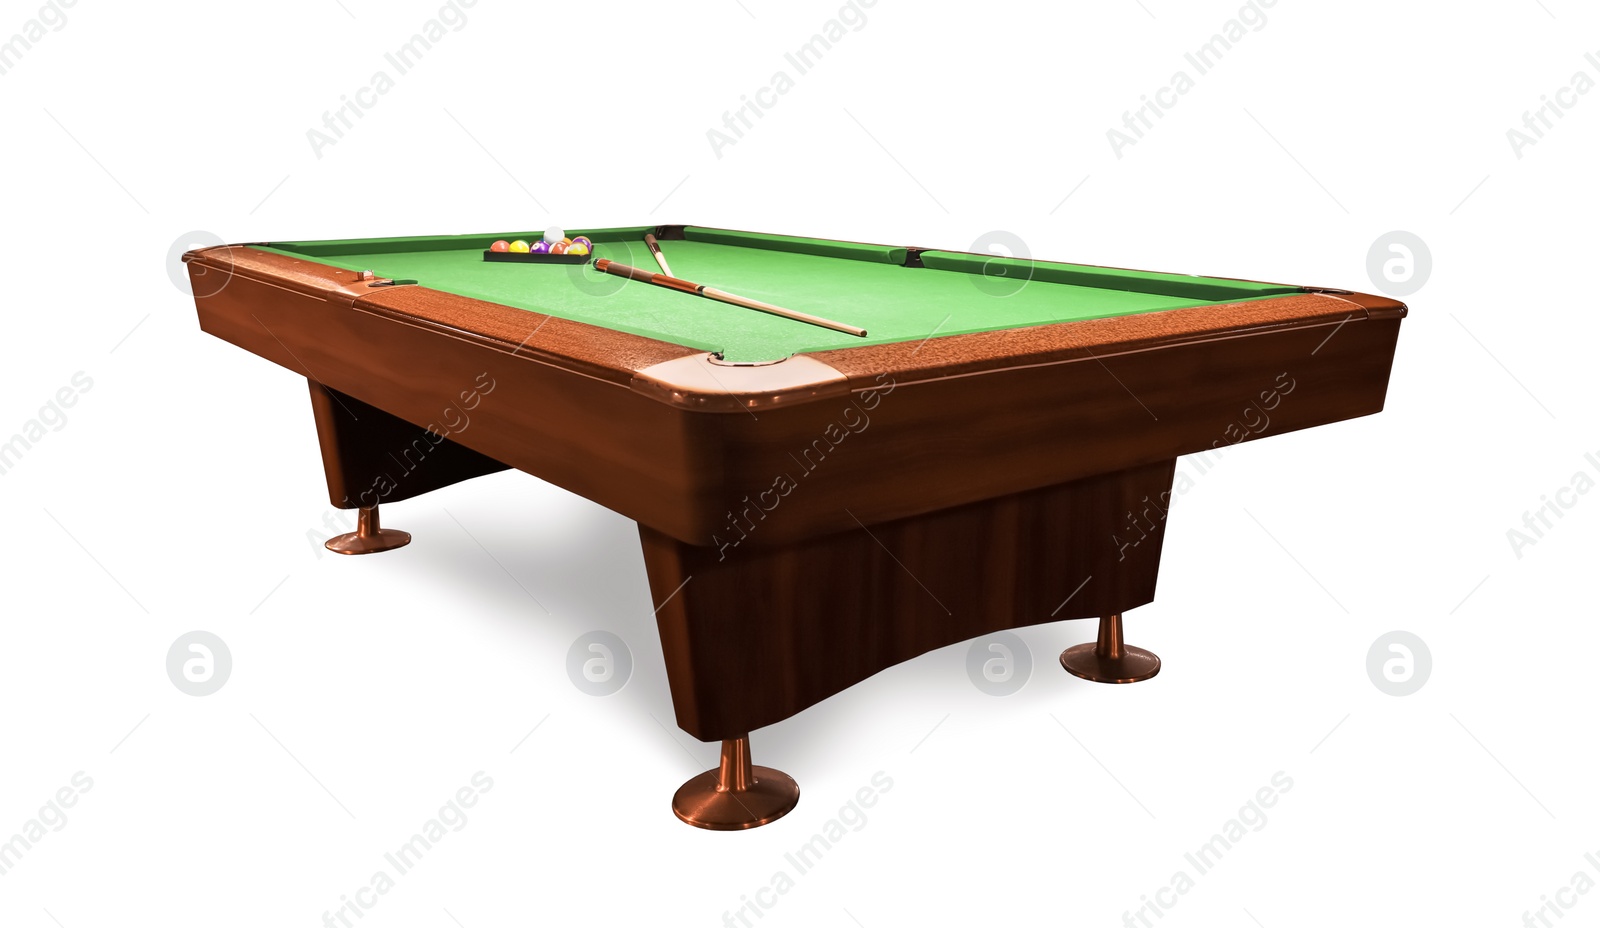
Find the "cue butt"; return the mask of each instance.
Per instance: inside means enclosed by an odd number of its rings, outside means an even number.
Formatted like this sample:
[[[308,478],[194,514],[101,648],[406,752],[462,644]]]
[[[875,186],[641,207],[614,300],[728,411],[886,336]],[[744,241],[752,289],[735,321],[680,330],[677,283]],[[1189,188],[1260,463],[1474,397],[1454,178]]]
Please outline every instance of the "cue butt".
[[[733,294],[663,274],[658,274],[605,259],[597,259],[593,265],[597,271],[669,288],[738,306],[864,338],[868,334],[865,329]]]
[[[626,265],[607,259],[598,259],[594,265],[596,270],[637,281],[678,290],[688,293],[698,295],[700,288],[698,284]]]
[[[655,275],[651,272],[602,258],[595,261],[595,268],[602,272],[625,277],[639,282],[652,283]]]

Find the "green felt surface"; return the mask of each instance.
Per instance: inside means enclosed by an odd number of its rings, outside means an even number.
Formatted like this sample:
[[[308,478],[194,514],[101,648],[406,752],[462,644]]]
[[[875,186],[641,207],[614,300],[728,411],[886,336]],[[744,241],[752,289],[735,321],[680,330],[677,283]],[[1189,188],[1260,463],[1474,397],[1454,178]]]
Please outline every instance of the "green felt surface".
[[[415,278],[422,286],[724,354],[731,361],[766,361],[804,352],[1155,311],[1299,292],[1287,286],[930,251],[922,253],[923,268],[904,268],[905,248],[689,227],[685,239],[660,243],[675,276],[744,296],[866,328],[869,336],[861,338],[594,271],[592,266],[485,263],[481,254],[495,238],[537,240],[538,233],[280,243],[267,249],[392,278]],[[587,231],[596,242],[594,256],[657,271],[642,239],[648,226]]]

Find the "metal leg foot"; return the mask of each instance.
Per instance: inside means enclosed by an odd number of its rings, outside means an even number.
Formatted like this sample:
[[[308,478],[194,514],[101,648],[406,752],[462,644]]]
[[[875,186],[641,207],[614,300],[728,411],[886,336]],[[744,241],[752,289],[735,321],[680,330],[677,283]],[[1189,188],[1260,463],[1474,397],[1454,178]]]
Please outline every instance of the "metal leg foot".
[[[378,505],[359,509],[357,531],[336,536],[325,542],[325,547],[332,552],[349,555],[370,554],[401,547],[411,542],[411,535],[405,531],[381,528],[379,520]]]
[[[713,830],[741,830],[760,826],[781,818],[797,805],[800,788],[792,778],[777,769],[751,765],[748,734],[723,742],[719,767],[692,778],[680,787],[673,799],[673,811],[680,820],[697,827]]]
[[[1123,684],[1145,680],[1157,675],[1161,666],[1160,658],[1150,651],[1125,644],[1123,640],[1122,617],[1119,613],[1101,618],[1097,641],[1068,648],[1060,655],[1060,662],[1064,669],[1078,677],[1095,682]]]

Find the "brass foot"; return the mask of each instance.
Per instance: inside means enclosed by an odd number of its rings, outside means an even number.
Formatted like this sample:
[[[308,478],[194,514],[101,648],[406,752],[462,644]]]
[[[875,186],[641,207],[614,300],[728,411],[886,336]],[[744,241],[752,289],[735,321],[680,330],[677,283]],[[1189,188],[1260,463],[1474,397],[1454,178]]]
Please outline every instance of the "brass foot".
[[[1157,675],[1161,666],[1160,658],[1150,651],[1125,644],[1123,640],[1122,617],[1120,613],[1101,617],[1097,641],[1068,648],[1059,657],[1063,668],[1078,677],[1095,682],[1123,684],[1145,680]]]
[[[799,797],[799,787],[791,777],[775,769],[751,764],[748,734],[732,740],[723,740],[719,768],[700,774],[683,784],[673,797],[673,811],[680,820],[697,827],[722,831],[754,828],[776,820],[795,808]]]
[[[378,505],[359,509],[357,530],[330,538],[324,545],[327,549],[336,553],[351,555],[370,554],[401,547],[411,542],[411,535],[405,531],[380,528]]]

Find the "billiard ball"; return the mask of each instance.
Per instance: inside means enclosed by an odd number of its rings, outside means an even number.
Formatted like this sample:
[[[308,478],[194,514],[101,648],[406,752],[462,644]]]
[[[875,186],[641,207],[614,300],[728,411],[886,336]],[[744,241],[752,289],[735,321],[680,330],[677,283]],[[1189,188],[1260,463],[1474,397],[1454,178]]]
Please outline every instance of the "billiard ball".
[[[509,243],[504,240],[498,240],[491,245],[489,250],[492,252],[507,252],[509,249]]]
[[[572,241],[574,244],[581,243],[592,252],[593,244],[589,237],[580,235],[573,238]]]
[[[563,237],[561,240],[562,244],[569,245],[569,246],[573,243],[573,239],[569,237]]]
[[[545,241],[552,242],[560,241],[566,236],[562,228],[558,226],[551,226],[545,230],[543,237]]]
[[[570,255],[586,255],[590,253],[589,247],[581,241],[574,241],[571,245],[567,246],[566,253]]]
[[[556,255],[567,253],[568,245],[562,242],[558,241],[549,245],[549,254]]]
[[[533,243],[529,249],[531,253],[538,254],[547,254],[550,249],[550,244],[542,240]]]
[[[530,245],[526,242],[521,240],[517,240],[510,243],[508,247],[508,251],[514,253],[526,253],[530,251]]]

